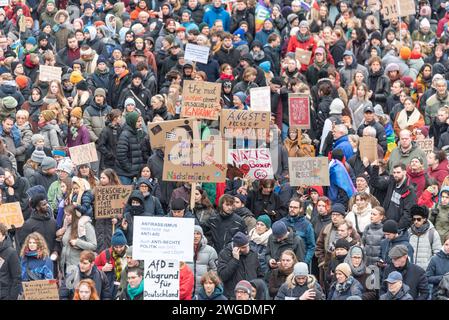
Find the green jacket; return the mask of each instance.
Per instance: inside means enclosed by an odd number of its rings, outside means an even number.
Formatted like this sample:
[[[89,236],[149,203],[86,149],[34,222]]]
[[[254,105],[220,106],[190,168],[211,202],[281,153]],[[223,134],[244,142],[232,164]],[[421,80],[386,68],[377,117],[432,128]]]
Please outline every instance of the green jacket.
[[[52,211],[52,212],[56,212],[58,207],[59,202],[62,197],[62,193],[59,180],[57,180],[52,183],[49,188],[47,193],[48,201],[49,204]]]
[[[425,124],[427,125],[431,125],[433,118],[437,117],[438,110],[442,107],[446,105],[449,105],[449,95],[447,92],[445,98],[439,97],[437,93],[435,93],[426,100],[425,115]]]
[[[449,205],[442,205],[441,202],[441,192],[444,191],[449,191],[449,187],[443,187],[441,191],[440,190],[438,207],[439,211],[438,214],[434,219],[434,223],[435,227],[439,234],[442,239],[446,233],[449,232]],[[443,238],[442,241],[443,243]]]
[[[427,160],[426,153],[416,145],[416,144],[413,140],[412,144],[412,148],[409,153],[404,153],[400,147],[400,143],[391,153],[388,162],[388,172],[392,175],[394,165],[399,164],[397,163],[402,163],[408,166],[414,157],[419,156],[423,160],[424,164],[424,170],[427,170],[428,165],[427,164]]]

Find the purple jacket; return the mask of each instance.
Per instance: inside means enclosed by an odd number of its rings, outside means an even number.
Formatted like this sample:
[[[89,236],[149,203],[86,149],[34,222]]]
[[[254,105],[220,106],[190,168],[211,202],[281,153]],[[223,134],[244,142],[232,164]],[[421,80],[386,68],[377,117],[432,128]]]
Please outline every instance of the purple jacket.
[[[76,138],[74,140],[72,137],[72,133],[69,126],[67,140],[67,145],[69,148],[72,147],[90,143],[91,142],[90,137],[88,130],[86,126],[82,125],[78,130],[78,134]]]

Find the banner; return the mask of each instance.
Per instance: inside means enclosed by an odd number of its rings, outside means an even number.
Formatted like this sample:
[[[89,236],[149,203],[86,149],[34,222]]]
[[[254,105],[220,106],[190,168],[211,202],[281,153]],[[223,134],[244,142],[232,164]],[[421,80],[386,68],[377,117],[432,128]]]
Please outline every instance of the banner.
[[[21,208],[19,202],[14,202],[12,203],[4,203],[0,205],[0,223],[3,223],[9,229],[11,229],[12,224],[13,225],[17,228],[22,227],[24,223],[24,220]]]
[[[231,138],[240,138],[257,139],[260,134],[258,131],[265,131],[261,137],[266,137],[266,130],[269,130],[271,117],[271,112],[260,112],[240,110],[223,109],[221,112],[220,123],[220,132],[226,139]]]
[[[24,300],[59,300],[59,294],[57,284],[57,280],[38,280],[34,281],[27,281],[22,282],[23,293],[24,295]]]
[[[250,90],[250,101],[251,109],[252,111],[256,111],[271,112],[271,95],[270,88],[271,87],[267,86],[266,87],[252,88]]]
[[[133,223],[133,258],[137,260],[150,260],[156,258],[170,260],[193,261],[193,252],[194,218],[153,217],[141,216],[135,216]]]
[[[289,166],[289,172],[290,186],[330,186],[328,163],[328,159],[325,157],[299,157],[297,158],[288,158]]]
[[[310,108],[309,96],[300,94],[289,94],[288,98],[289,116],[289,126],[295,128],[306,129],[310,129],[311,125]]]
[[[265,7],[259,4],[256,5],[255,16],[255,26],[256,32],[260,31],[263,27],[263,24],[266,19],[270,18],[270,10]]]
[[[209,63],[208,62],[210,48],[206,46],[202,46],[189,43],[187,43],[185,49],[184,60],[189,61],[187,60],[199,62],[205,64]]]
[[[417,140],[416,141],[416,142],[420,149],[424,151],[426,154],[426,155],[434,151],[434,139],[432,138],[427,138],[429,139]]]
[[[92,143],[77,146],[69,148],[69,151],[70,157],[72,161],[75,165],[79,165],[98,161],[98,157],[96,148],[95,147],[95,143],[91,142]]]
[[[411,15],[416,15],[415,0],[382,0],[382,9],[381,11],[383,15],[383,20],[388,20],[397,17],[405,17]]]
[[[183,140],[191,139],[200,140],[198,122],[192,118],[190,119],[171,120],[165,121],[148,123],[148,131],[150,144],[152,149],[155,149],[164,147],[167,140],[178,140],[179,136]]]
[[[185,80],[183,86],[182,99],[183,97],[183,104],[181,112],[181,117],[193,117],[197,119],[201,119],[218,120],[219,114],[221,107],[220,103],[221,95],[221,84],[209,82]]]
[[[217,139],[208,141],[193,140],[175,141],[166,141],[165,147],[163,172],[162,181],[168,181],[191,182],[225,182],[226,178],[226,146],[225,141]]]
[[[243,178],[254,180],[269,179],[273,179],[274,176],[270,151],[268,148],[261,148],[257,149],[233,149],[229,150],[228,157],[228,163],[239,169],[243,173]]]
[[[114,186],[99,186],[95,187],[94,191],[95,195],[95,219],[113,218],[120,214],[123,214],[126,203],[133,190],[133,186],[121,185],[116,185]]]
[[[372,137],[368,136],[364,136],[359,139],[359,144],[360,158],[363,160],[364,157],[368,158],[368,159],[370,163],[378,159],[377,144],[377,138]]]
[[[40,65],[39,68],[39,81],[50,82],[48,81],[56,80],[60,82],[61,82],[61,80],[62,68],[58,67],[48,66],[44,65]]]
[[[176,260],[144,260],[144,300],[179,300],[179,262]]]
[[[299,61],[302,64],[309,65],[312,55],[312,51],[305,50],[300,48],[296,48],[295,57],[295,59]]]

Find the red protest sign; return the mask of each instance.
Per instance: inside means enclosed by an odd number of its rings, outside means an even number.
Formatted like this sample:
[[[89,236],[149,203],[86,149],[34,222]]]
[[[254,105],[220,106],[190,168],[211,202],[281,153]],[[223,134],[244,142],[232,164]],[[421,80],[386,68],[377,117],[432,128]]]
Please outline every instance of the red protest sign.
[[[291,127],[303,129],[310,129],[311,125],[310,111],[309,104],[309,98],[307,95],[297,94],[289,94],[288,100],[289,110],[289,126]]]

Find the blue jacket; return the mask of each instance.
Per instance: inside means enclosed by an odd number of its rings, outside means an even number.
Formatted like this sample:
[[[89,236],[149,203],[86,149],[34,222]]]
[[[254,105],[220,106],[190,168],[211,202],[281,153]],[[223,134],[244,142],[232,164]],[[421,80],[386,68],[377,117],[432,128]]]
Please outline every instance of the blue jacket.
[[[430,284],[431,284],[435,287],[437,287],[445,274],[449,272],[449,255],[442,250],[435,255],[431,258],[428,266],[426,271],[426,275]]]
[[[255,40],[259,41],[264,45],[268,43],[268,38],[274,31],[274,29],[268,30],[263,29],[256,33],[254,41]]]
[[[354,155],[354,153],[353,149],[348,139],[348,136],[346,135],[339,138],[335,141],[332,149],[334,150],[341,149],[347,161],[348,160]]]
[[[88,216],[92,218],[93,216],[93,208],[92,206],[94,198],[91,191],[89,190],[85,190],[81,197],[81,204],[77,205],[76,208],[84,217],[84,215]],[[74,195],[72,198],[72,202],[76,201],[78,195]]]
[[[26,256],[21,258],[20,263],[21,261],[21,275],[22,281],[42,280],[47,279],[54,279],[53,270],[53,264],[52,260],[48,257],[44,259],[38,259],[37,257],[24,255]],[[37,276],[38,275],[40,279],[30,279],[29,273],[31,273]],[[27,272],[28,268],[29,272]]]
[[[380,245],[381,247],[380,257],[387,263],[389,264],[391,263],[391,259],[388,255],[389,252],[392,247],[399,245],[405,245],[408,249],[408,255],[411,263],[415,263],[413,261],[413,256],[414,250],[412,246],[410,245],[409,240],[409,236],[407,232],[408,231],[404,231],[396,238],[392,240],[384,239],[382,240]]]
[[[203,17],[203,22],[207,23],[209,26],[209,28],[212,28],[214,23],[217,19],[219,19],[223,21],[223,25],[224,31],[229,32],[230,30],[230,26],[231,20],[230,15],[223,7],[217,8],[212,5],[211,4],[208,8],[207,6],[205,13]]]
[[[361,286],[360,282],[355,279],[351,276],[350,276],[345,283],[346,290],[338,291],[336,289],[337,282],[332,283],[331,287],[329,291],[328,298],[327,300],[347,300],[348,297],[353,296],[358,296],[362,299],[362,294],[364,290],[362,284]]]
[[[304,259],[305,264],[310,264],[315,251],[315,239],[313,227],[311,223],[307,220],[305,216],[300,216],[294,217],[288,216],[281,219],[287,226],[295,230],[296,235],[302,238],[304,241],[306,249],[306,253]]]
[[[200,288],[198,293],[195,297],[195,300],[228,300],[223,294],[223,287],[220,283],[220,285],[216,286],[213,293],[209,296],[205,293],[204,287],[202,287]]]
[[[15,147],[20,147],[22,144],[21,140],[21,136],[20,131],[15,124],[14,124],[11,130],[11,135],[13,139]],[[3,136],[4,133],[2,124],[1,126],[0,124],[0,136]]]

